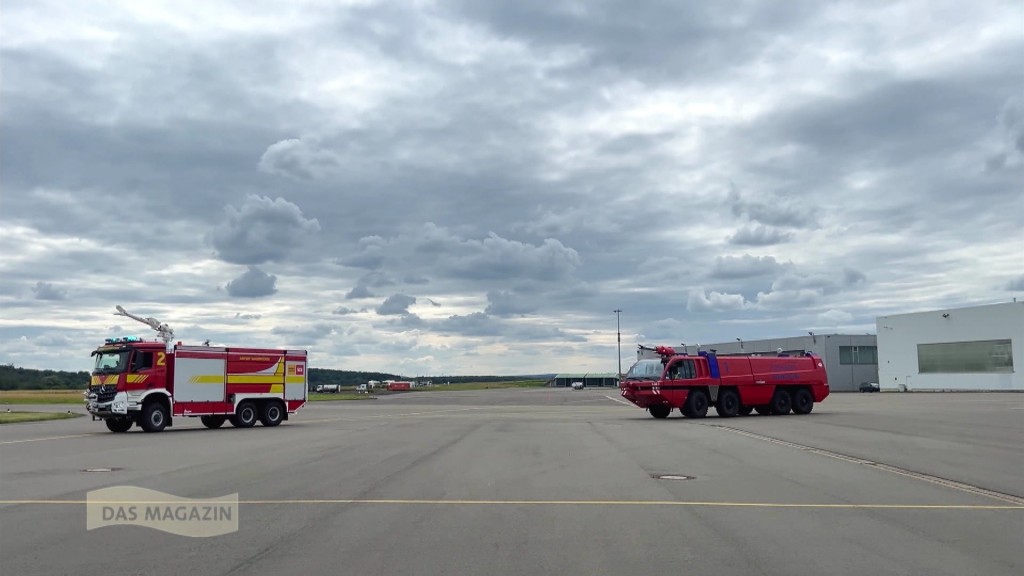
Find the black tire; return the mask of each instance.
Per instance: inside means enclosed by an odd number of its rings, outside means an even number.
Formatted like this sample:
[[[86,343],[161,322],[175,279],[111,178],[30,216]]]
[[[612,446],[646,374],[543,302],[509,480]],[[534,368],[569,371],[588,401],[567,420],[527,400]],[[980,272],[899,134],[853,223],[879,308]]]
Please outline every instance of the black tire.
[[[749,416],[753,412],[754,408],[753,406],[742,405],[737,412],[741,416]]]
[[[262,408],[259,419],[263,426],[268,427],[274,427],[279,425],[284,419],[284,406],[279,402],[275,401],[265,402]]]
[[[783,388],[777,388],[772,398],[770,405],[770,412],[774,415],[784,415],[790,413],[792,406],[792,398],[787,390]]]
[[[814,404],[814,399],[812,394],[807,388],[800,388],[792,395],[792,409],[794,413],[802,415],[808,414],[812,411]]]
[[[672,410],[670,406],[666,405],[654,405],[649,407],[647,407],[652,417],[659,419],[664,419],[668,417]]]
[[[126,417],[124,418],[109,418],[105,419],[106,426],[111,432],[120,433],[125,433],[132,427],[133,423],[132,419]]]
[[[255,404],[250,401],[243,401],[236,409],[235,415],[229,419],[233,426],[240,428],[249,428],[253,427],[258,419],[258,412]]]
[[[163,402],[155,400],[145,404],[139,422],[140,427],[146,432],[161,432],[167,425],[169,418],[167,407]]]
[[[224,424],[227,419],[227,417],[223,415],[209,415],[201,417],[201,421],[205,427],[211,429],[215,429],[219,428]]]
[[[685,416],[691,418],[704,418],[707,414],[709,406],[709,400],[706,392],[701,389],[692,389],[688,394],[681,410]]]
[[[755,411],[760,415],[768,415],[772,413],[768,405],[760,405],[754,407],[754,411]]]
[[[738,393],[732,389],[724,389],[719,392],[718,400],[716,404],[716,411],[719,417],[727,418],[737,416],[740,409],[740,402]]]

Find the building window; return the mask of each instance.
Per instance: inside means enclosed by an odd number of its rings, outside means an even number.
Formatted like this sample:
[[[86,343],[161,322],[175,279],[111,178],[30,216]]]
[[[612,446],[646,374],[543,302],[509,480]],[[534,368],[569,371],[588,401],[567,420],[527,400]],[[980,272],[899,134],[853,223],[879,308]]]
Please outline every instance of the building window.
[[[988,340],[980,341],[924,344],[918,344],[918,355],[919,373],[1013,373],[1013,365],[1011,340]]]
[[[839,346],[840,365],[847,365],[856,364],[867,365],[878,365],[877,354],[877,346]]]

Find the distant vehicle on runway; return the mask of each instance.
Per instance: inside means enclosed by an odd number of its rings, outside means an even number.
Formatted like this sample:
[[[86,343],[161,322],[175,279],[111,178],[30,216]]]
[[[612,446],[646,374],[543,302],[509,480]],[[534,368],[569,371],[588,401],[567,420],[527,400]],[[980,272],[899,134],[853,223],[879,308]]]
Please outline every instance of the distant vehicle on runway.
[[[170,327],[153,318],[138,318],[117,305],[117,315],[125,316],[146,324],[158,332],[160,340],[145,341],[138,337],[109,338],[92,353],[95,362],[85,400],[87,409],[94,419],[102,419],[111,432],[126,432],[135,424],[147,432],[158,432],[171,425],[176,417],[199,417],[207,428],[219,428],[226,421],[239,428],[250,428],[258,421],[267,427],[277,426],[307,402],[307,352],[303,350],[284,350],[260,348],[230,348],[205,345],[193,346],[173,342],[174,334]]]
[[[862,393],[880,392],[880,386],[876,383],[862,382],[859,387],[859,391]]]
[[[340,392],[340,384],[322,384],[317,386],[315,391],[319,393],[336,393]]]
[[[643,359],[633,365],[620,385],[621,395],[636,405],[647,409],[654,418],[667,418],[673,409],[679,409],[683,415],[692,418],[704,418],[710,406],[714,406],[720,417],[747,415],[755,410],[760,414],[807,414],[812,411],[814,403],[823,401],[830,393],[823,359],[809,352],[803,356],[775,356],[737,355],[719,356],[712,352],[699,352],[697,356],[676,353],[673,348],[665,346],[640,348],[658,353],[660,359]]]
[[[575,381],[571,383],[571,386],[573,390],[581,390],[585,387],[583,382],[581,381]]]

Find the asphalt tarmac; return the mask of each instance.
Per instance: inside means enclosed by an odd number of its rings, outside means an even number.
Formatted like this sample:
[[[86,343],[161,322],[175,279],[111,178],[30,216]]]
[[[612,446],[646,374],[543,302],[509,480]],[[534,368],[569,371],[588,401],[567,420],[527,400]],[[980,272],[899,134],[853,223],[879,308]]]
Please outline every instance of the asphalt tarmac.
[[[616,390],[530,389],[413,393],[366,401],[313,403],[278,428],[205,430],[197,420],[182,420],[166,432],[114,434],[87,418],[0,426],[0,568],[3,574],[32,575],[439,574],[601,574],[850,575],[879,574],[1018,575],[1024,573],[1024,394],[834,394],[809,415],[654,420],[639,408],[622,404]],[[109,526],[87,531],[87,492],[114,486],[142,487],[191,500],[238,494],[237,531],[214,537],[187,537],[140,526]]]

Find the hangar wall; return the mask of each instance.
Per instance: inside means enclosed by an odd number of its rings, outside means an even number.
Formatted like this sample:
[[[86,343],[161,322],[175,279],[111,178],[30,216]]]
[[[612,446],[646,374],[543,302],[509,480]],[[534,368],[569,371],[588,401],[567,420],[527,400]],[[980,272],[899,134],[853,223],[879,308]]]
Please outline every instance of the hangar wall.
[[[1024,390],[1024,379],[1021,368],[1024,363],[1024,301],[877,317],[879,382],[883,390]]]

